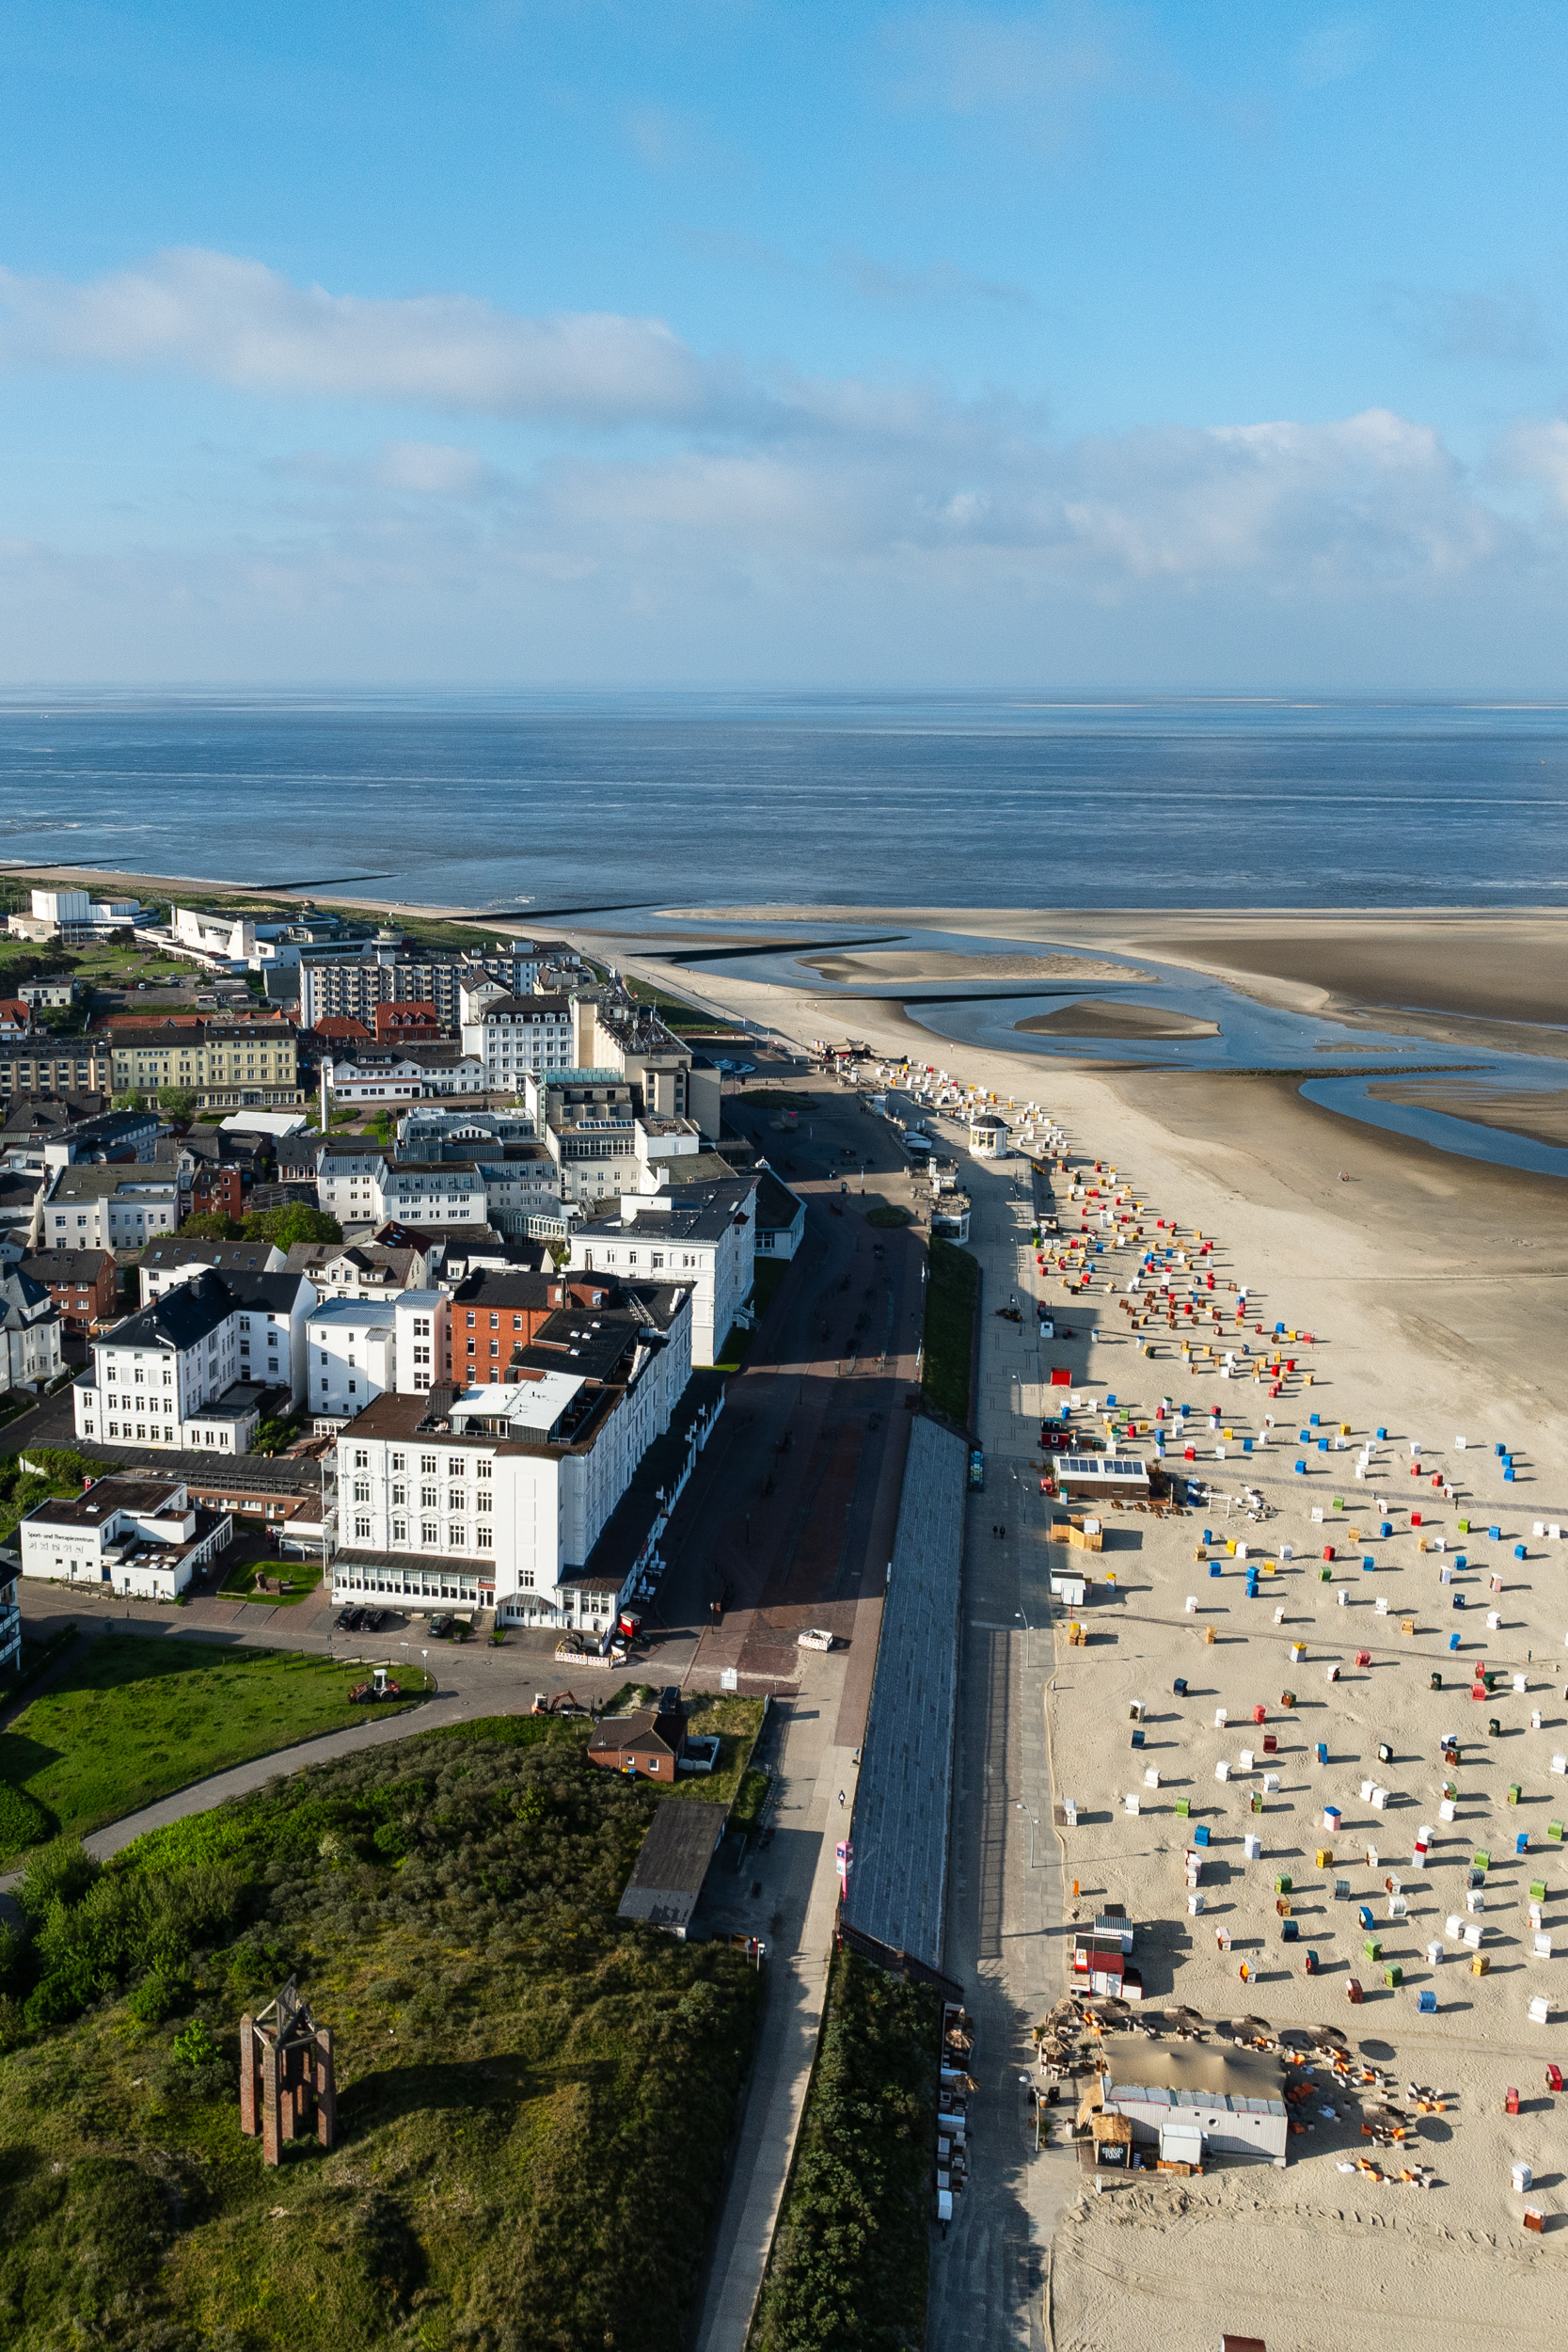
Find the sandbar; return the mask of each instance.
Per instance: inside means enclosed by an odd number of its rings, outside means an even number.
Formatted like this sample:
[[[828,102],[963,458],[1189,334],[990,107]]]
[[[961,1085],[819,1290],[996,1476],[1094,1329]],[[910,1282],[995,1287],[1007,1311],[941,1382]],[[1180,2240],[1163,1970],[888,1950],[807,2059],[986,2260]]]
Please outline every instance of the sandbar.
[[[1423,1108],[1557,1147],[1568,1147],[1568,1089],[1486,1089],[1430,1082],[1419,1085],[1395,1083],[1369,1085],[1366,1092],[1374,1099]]]
[[[878,979],[916,983],[937,980],[1022,980],[1066,978],[1083,981],[1126,980],[1149,984],[1153,976],[1106,960],[1064,953],[965,955],[950,950],[923,949],[829,956],[811,955],[800,959],[827,978],[847,981]]]
[[[1134,1041],[1208,1037],[1221,1034],[1217,1024],[1170,1009],[1130,1000],[1106,1000],[1085,998],[1047,1014],[1032,1014],[1012,1025],[1018,1032],[1066,1037],[1121,1039]]]

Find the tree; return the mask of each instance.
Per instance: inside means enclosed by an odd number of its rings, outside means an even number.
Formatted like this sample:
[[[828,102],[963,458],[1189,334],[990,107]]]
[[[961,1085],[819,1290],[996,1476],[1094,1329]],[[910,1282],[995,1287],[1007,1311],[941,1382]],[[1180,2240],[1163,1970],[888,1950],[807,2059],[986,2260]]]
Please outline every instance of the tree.
[[[245,1237],[245,1227],[238,1221],[215,1212],[197,1214],[187,1216],[180,1227],[180,1237],[184,1239],[236,1240]]]
[[[134,1089],[116,1094],[113,1099],[113,1105],[116,1110],[141,1112],[148,1108],[147,1097],[142,1090]]]
[[[173,1087],[160,1089],[158,1099],[160,1108],[178,1123],[188,1127],[194,1119],[198,1106],[197,1095],[191,1089]]]
[[[342,1237],[341,1223],[326,1213],[297,1202],[283,1208],[248,1213],[244,1221],[244,1237],[265,1238],[283,1250],[301,1244],[340,1241]]]

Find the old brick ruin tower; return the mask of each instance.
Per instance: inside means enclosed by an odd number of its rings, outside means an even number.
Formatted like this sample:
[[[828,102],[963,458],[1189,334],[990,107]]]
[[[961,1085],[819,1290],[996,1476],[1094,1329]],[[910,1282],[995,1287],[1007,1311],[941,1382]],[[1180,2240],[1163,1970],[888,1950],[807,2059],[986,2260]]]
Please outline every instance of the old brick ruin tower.
[[[332,2148],[335,2140],[335,2083],[332,2029],[317,2026],[292,1976],[272,2003],[256,2015],[245,2014],[241,2020],[241,2127],[246,2136],[262,2137],[262,2162],[275,2167],[281,2162],[281,2143],[308,2132],[313,2112],[315,2136],[323,2148]]]

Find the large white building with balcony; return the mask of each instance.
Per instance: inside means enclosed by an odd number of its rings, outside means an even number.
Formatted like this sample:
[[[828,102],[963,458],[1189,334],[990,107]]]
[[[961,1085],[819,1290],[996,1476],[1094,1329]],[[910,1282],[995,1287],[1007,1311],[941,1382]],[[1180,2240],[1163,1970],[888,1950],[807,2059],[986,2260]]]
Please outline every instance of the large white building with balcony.
[[[71,1389],[76,1434],[103,1445],[156,1445],[237,1454],[247,1452],[271,1391],[271,1406],[304,1402],[308,1316],[318,1301],[314,1286],[303,1276],[286,1273],[242,1278],[204,1271],[179,1282],[92,1343],[93,1366]]]

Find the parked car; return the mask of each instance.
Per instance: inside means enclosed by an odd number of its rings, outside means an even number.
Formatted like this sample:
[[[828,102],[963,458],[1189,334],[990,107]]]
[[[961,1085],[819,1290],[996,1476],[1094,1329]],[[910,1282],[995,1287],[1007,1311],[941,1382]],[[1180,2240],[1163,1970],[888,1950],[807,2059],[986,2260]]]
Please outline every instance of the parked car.
[[[352,1605],[344,1607],[339,1613],[336,1620],[336,1625],[339,1629],[354,1629],[358,1624],[360,1612]]]
[[[968,1472],[968,1485],[972,1491],[984,1490],[984,1454],[981,1448],[975,1447],[970,1452]]]
[[[363,1619],[363,1629],[372,1631],[380,1631],[387,1620],[387,1613],[380,1609],[372,1609]]]
[[[431,1617],[429,1629],[432,1638],[441,1638],[451,1633],[452,1626],[452,1618],[451,1613],[438,1613]]]

